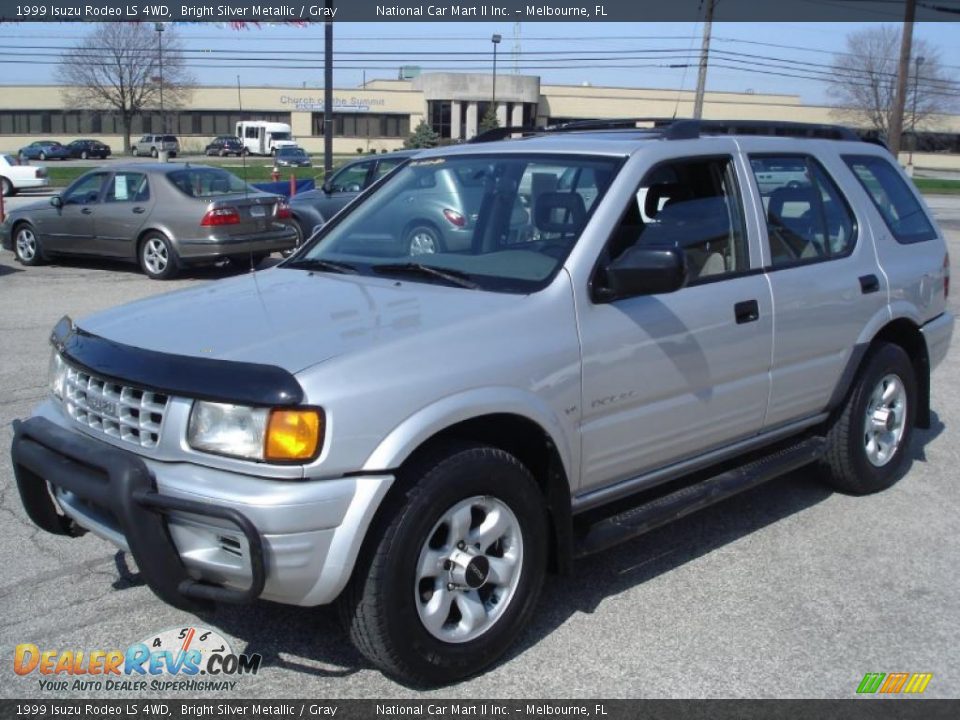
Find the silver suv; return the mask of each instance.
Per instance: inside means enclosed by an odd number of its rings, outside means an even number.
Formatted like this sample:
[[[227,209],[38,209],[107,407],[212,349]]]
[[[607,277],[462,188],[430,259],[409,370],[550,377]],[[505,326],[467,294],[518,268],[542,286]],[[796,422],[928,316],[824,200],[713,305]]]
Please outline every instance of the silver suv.
[[[436,149],[412,158],[324,225],[316,236],[281,266],[59,324],[52,333],[51,394],[15,431],[13,461],[22,501],[34,523],[68,537],[90,530],[132,554],[146,583],[162,600],[189,610],[210,601],[248,602],[260,598],[302,606],[339,602],[352,641],[372,662],[393,676],[415,683],[443,683],[478,672],[502,655],[532,615],[547,571],[567,572],[574,557],[597,551],[804,465],[840,492],[865,495],[891,486],[903,472],[913,429],[930,425],[930,372],[946,355],[955,321],[947,311],[949,262],[943,237],[917,192],[887,151],[841,128],[797,125],[751,126],[682,121],[660,128],[615,130],[575,128],[520,139]],[[454,172],[480,191],[457,199],[472,228],[469,243],[413,256],[402,224],[383,221],[420,188],[438,189],[437,172]],[[525,208],[527,230],[516,233],[517,207]]]
[[[145,155],[149,155],[155,158],[158,157],[160,151],[166,151],[171,158],[176,157],[180,152],[180,145],[176,136],[172,135],[168,135],[149,134],[143,136],[133,143],[131,147],[131,152],[133,156]]]

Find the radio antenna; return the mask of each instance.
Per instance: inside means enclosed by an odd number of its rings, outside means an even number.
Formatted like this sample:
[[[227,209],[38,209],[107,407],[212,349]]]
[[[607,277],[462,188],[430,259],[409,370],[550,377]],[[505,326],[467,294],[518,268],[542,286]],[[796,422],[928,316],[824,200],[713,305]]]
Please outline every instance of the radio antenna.
[[[241,150],[240,152],[244,184],[244,191],[246,196],[248,192],[247,186],[248,184],[248,174],[246,160],[247,153],[244,138],[240,137]],[[242,121],[243,115],[240,77],[238,73],[237,77],[238,103],[238,110]]]

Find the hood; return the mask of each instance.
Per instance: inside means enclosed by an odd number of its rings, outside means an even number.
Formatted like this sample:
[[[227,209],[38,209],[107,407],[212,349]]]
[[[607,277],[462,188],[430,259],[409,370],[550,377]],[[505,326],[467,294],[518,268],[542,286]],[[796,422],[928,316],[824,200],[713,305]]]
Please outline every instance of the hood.
[[[274,147],[297,147],[297,142],[293,140],[280,140],[272,139],[271,142]]]
[[[76,324],[85,331],[118,343],[171,354],[273,365],[295,373],[331,358],[375,345],[383,347],[392,341],[439,327],[468,322],[471,316],[489,318],[492,313],[515,306],[517,296],[374,277],[334,275],[289,269],[277,268],[141,300],[84,318]]]

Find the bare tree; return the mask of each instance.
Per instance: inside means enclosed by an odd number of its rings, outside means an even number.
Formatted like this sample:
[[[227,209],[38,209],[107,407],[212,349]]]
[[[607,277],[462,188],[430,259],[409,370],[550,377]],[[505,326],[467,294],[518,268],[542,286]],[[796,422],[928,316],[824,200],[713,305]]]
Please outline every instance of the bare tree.
[[[64,53],[56,71],[56,78],[64,87],[62,91],[66,107],[113,110],[120,115],[124,131],[124,152],[129,151],[132,119],[137,114],[147,110],[160,110],[161,86],[160,47],[161,39],[151,23],[104,22],[97,25],[94,30],[75,47]],[[164,112],[180,107],[190,98],[193,80],[185,68],[182,44],[171,25],[162,34],[162,93]]]
[[[847,37],[846,52],[835,55],[833,63],[833,79],[829,81],[828,93],[839,103],[833,114],[845,122],[860,126],[867,126],[886,138],[891,125],[896,91],[899,53],[900,33],[896,26],[880,25],[851,33]],[[941,63],[939,50],[923,39],[914,38],[909,73],[903,126],[905,130],[919,129],[936,114],[948,112],[955,106],[960,95],[960,85],[949,78]]]

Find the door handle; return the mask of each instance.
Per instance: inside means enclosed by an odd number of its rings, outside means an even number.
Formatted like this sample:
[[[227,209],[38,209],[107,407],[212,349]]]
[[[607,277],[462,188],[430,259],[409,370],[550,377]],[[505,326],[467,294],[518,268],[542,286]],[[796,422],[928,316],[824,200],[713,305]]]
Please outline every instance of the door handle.
[[[146,210],[142,207],[134,207],[132,210],[133,213],[138,214],[143,214]]]
[[[734,308],[736,321],[737,324],[742,324],[758,320],[759,316],[759,308],[757,300],[751,300],[740,302],[735,304]]]
[[[879,279],[873,274],[867,274],[869,275],[860,276],[859,279],[862,294],[871,294],[879,291],[880,287]]]
[[[81,211],[82,214],[88,215],[92,214],[93,211],[91,209],[87,208],[83,208]]]

